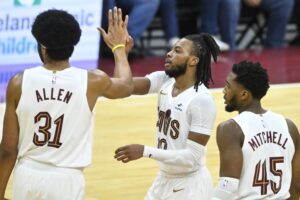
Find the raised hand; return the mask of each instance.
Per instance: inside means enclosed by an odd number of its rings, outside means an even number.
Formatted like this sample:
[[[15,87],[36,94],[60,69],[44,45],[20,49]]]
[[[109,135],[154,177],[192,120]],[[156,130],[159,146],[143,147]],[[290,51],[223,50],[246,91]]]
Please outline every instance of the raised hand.
[[[100,31],[103,38],[108,47],[112,49],[112,48],[117,46],[118,45],[126,45],[126,41],[128,38],[128,33],[127,29],[128,21],[128,16],[126,15],[125,19],[123,22],[122,15],[122,11],[120,8],[114,7],[113,11],[110,9],[108,13],[108,29],[107,34],[104,29],[100,27],[98,27],[99,32]]]
[[[134,41],[132,37],[129,35],[128,36],[126,41],[125,50],[126,54],[128,55],[131,50],[132,49],[134,45]]]
[[[113,157],[119,161],[123,161],[121,162],[126,163],[133,160],[136,160],[142,157],[143,155],[144,149],[144,145],[136,144],[130,144],[132,145],[128,145],[118,148],[115,152],[115,156]]]

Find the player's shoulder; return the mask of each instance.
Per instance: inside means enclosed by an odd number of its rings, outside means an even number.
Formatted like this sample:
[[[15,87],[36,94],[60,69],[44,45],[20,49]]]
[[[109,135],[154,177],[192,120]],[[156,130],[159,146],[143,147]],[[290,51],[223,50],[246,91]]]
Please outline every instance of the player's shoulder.
[[[204,86],[205,87],[198,87],[198,88],[197,92],[196,89],[194,87],[192,88],[191,89],[192,92],[190,92],[187,94],[188,98],[192,99],[191,100],[191,103],[197,103],[195,102],[206,104],[206,103],[210,103],[214,102],[214,97],[210,91]]]
[[[286,120],[289,132],[291,135],[291,136],[295,142],[296,141],[299,140],[299,131],[296,125],[291,119],[285,118],[285,120]]]
[[[98,69],[94,69],[92,70],[88,70],[88,78],[91,80],[95,80],[93,81],[99,80],[97,81],[109,78],[109,76],[103,71]]]
[[[170,80],[174,80],[174,78],[170,78],[164,71],[154,71],[156,72],[152,72],[146,75],[145,77],[149,79],[152,82],[166,82]]]
[[[19,87],[23,84],[22,83],[24,72],[19,72],[21,73],[18,73],[11,77],[10,82],[9,80],[9,85],[13,86],[14,87]]]
[[[6,93],[7,99],[7,101],[10,101],[19,102],[20,97],[22,92],[21,93],[22,88],[23,72],[22,72],[13,76],[10,80],[8,84]]]
[[[217,142],[219,146],[222,144],[232,145],[233,144],[242,144],[244,139],[244,136],[241,128],[240,127],[234,120],[230,119],[229,119],[218,124],[217,131],[217,135],[216,133],[217,138]]]
[[[223,134],[232,133],[230,132],[234,133],[238,133],[242,132],[241,128],[233,119],[229,119],[227,120],[222,122],[218,124],[217,129],[217,133],[223,135]]]
[[[102,89],[107,88],[112,82],[109,76],[104,72],[98,69],[94,69],[92,70],[88,70],[88,87],[97,91],[101,90]]]
[[[218,128],[225,129],[231,128],[235,128],[239,125],[232,119],[228,119],[228,120],[220,122],[218,125]]]

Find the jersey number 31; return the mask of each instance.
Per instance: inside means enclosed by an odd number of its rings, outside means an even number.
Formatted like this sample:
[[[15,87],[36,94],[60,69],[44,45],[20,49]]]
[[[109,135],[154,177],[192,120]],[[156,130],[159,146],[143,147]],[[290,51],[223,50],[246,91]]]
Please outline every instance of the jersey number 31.
[[[35,123],[39,123],[43,118],[45,121],[43,126],[39,126],[38,132],[42,134],[43,134],[43,136],[39,134],[35,133],[34,132],[33,143],[38,146],[42,146],[47,144],[47,146],[52,147],[59,148],[62,144],[60,141],[60,139],[62,128],[64,117],[64,115],[62,115],[53,121],[56,126],[54,136],[52,140],[50,142],[51,137],[51,133],[48,131],[51,129],[52,123],[52,118],[48,112],[40,112],[35,116],[34,121]]]

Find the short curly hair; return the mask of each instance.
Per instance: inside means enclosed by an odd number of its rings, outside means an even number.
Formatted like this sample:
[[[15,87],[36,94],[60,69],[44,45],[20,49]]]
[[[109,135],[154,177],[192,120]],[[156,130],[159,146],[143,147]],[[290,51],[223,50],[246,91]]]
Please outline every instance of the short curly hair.
[[[46,47],[46,51],[49,57],[54,60],[61,60],[68,59],[72,55],[75,45],[79,42],[81,34],[81,30],[79,24],[73,16],[65,11],[62,10],[50,9],[39,14],[36,18],[32,26],[32,30],[31,31],[33,35],[39,44]]]
[[[270,86],[269,85],[269,78],[267,72],[267,70],[263,68],[259,62],[255,62],[243,61],[241,62],[233,65],[232,70],[232,71],[236,76],[235,81],[242,85],[248,90],[252,93],[253,97],[257,99],[261,99],[267,92]]]

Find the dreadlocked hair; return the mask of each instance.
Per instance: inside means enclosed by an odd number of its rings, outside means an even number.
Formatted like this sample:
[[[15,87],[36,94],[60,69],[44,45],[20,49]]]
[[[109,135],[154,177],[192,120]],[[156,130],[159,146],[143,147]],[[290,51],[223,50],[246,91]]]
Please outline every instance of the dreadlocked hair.
[[[192,41],[192,53],[199,58],[199,62],[197,65],[196,78],[196,82],[194,86],[195,90],[198,91],[198,86],[203,83],[208,89],[210,83],[214,83],[212,78],[211,69],[211,58],[212,56],[215,63],[217,60],[217,56],[219,55],[220,51],[219,47],[216,43],[214,39],[209,34],[205,33],[200,33],[202,34],[193,35],[189,35],[183,38]]]
[[[241,61],[240,63],[236,64],[233,65],[232,70],[232,72],[237,75],[236,76],[235,80],[242,85],[252,93],[253,97],[257,99],[261,99],[267,92],[270,86],[269,85],[269,78],[266,69],[262,67],[260,63],[259,62]]]

